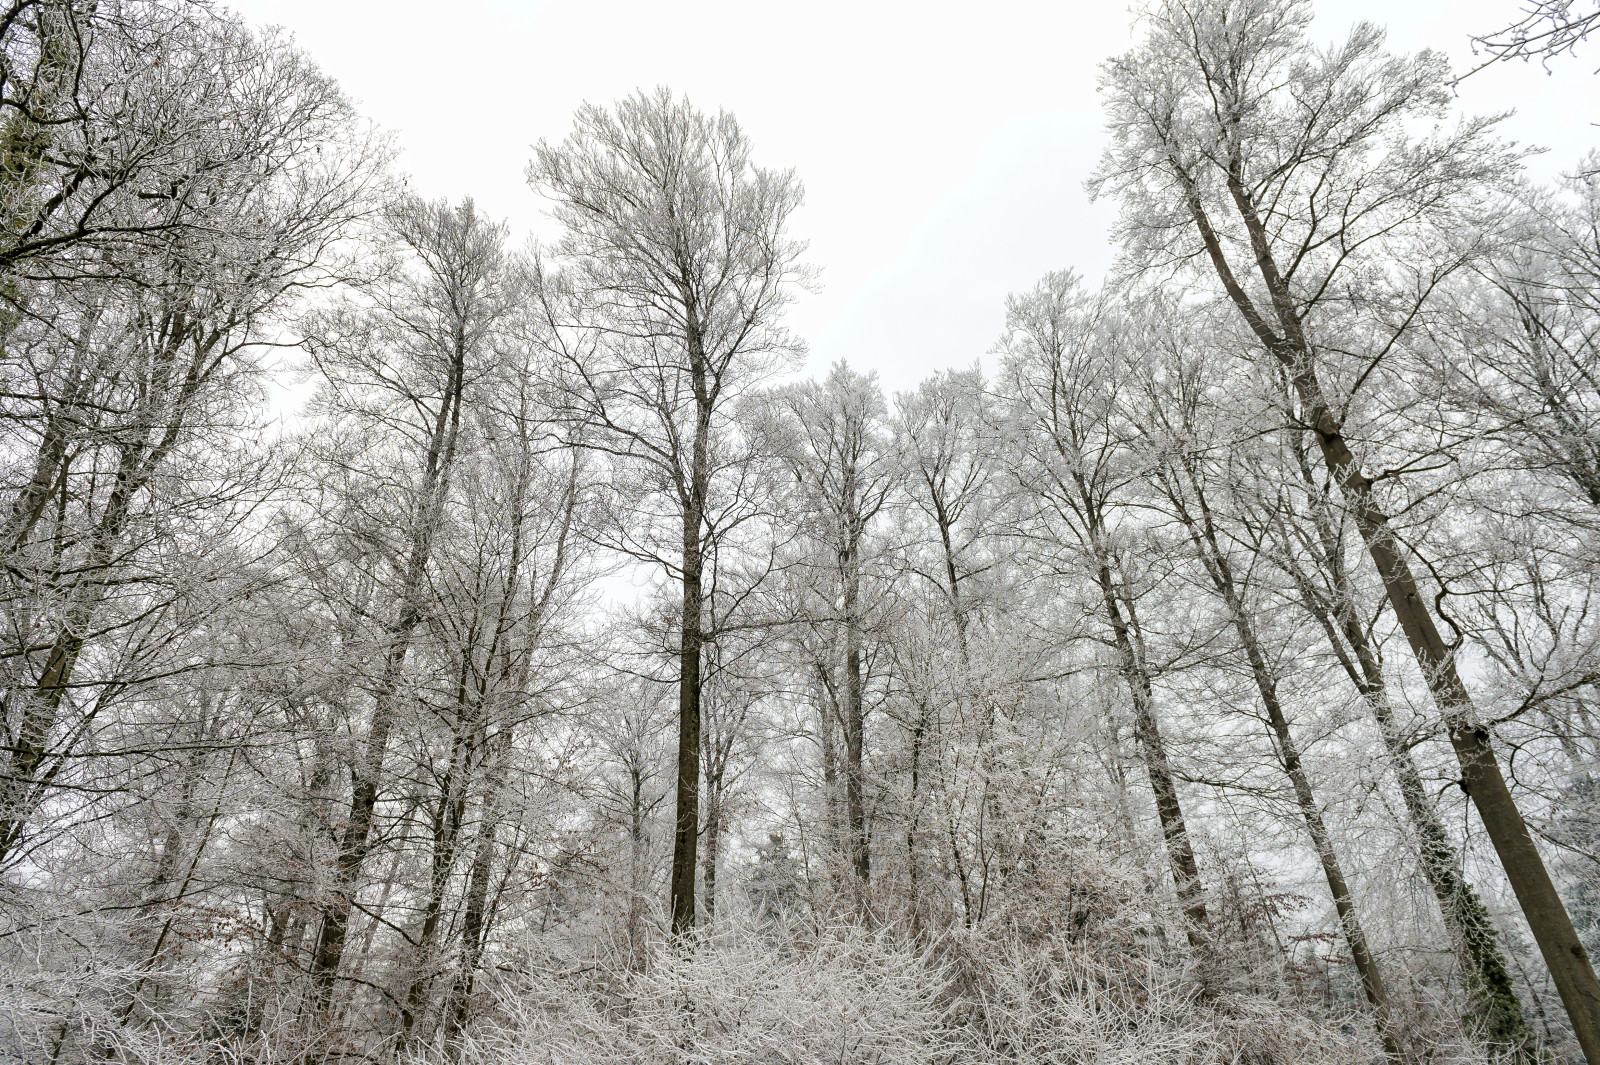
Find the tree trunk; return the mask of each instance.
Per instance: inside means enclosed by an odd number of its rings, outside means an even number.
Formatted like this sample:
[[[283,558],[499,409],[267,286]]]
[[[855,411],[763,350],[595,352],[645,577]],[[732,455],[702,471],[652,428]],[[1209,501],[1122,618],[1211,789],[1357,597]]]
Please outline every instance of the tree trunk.
[[[1134,644],[1129,624],[1123,611],[1108,562],[1101,561],[1096,572],[1103,602],[1131,693],[1135,714],[1135,732],[1149,776],[1176,889],[1187,919],[1187,937],[1198,950],[1205,945],[1204,931],[1208,918],[1203,888],[1167,753],[1155,713],[1153,691],[1148,672]]]
[[[0,862],[13,854],[24,842],[28,824],[55,772],[41,771],[47,755],[50,735],[55,728],[94,617],[107,587],[103,578],[94,577],[72,588],[60,626],[47,654],[44,667],[31,692],[26,693],[21,725],[12,746],[8,768],[0,787]],[[147,423],[133,441],[121,447],[114,485],[101,514],[92,531],[85,572],[101,574],[109,569],[132,514],[133,499],[147,480],[158,457],[146,445]]]
[[[839,792],[839,754],[835,729],[842,716],[827,662],[813,659],[813,667],[817,682],[818,737],[822,764],[826,841],[830,854],[828,864],[831,878],[838,878],[837,864],[832,855],[846,853],[848,849],[844,844],[844,828],[846,818],[842,811],[843,804]]]
[[[424,906],[423,922],[414,945],[414,966],[411,983],[400,1011],[400,1050],[408,1049],[413,1038],[416,1019],[426,1008],[438,967],[434,949],[451,874],[457,857],[461,825],[467,797],[467,776],[471,759],[467,745],[458,739],[452,752],[452,765],[446,775],[438,806],[433,815],[433,833],[428,894]],[[458,706],[465,702],[465,683],[459,687]],[[462,671],[463,683],[469,663],[464,661]]]
[[[459,1055],[461,1034],[466,1026],[477,973],[481,966],[488,929],[488,894],[495,856],[505,774],[504,760],[512,741],[512,728],[504,726],[489,742],[490,767],[487,777],[483,808],[463,901],[460,961],[444,1013],[443,1043],[452,1060]]]
[[[466,344],[462,326],[457,329],[448,380],[430,436],[420,488],[417,516],[399,595],[399,615],[388,633],[382,671],[374,694],[372,718],[355,769],[349,816],[340,838],[335,872],[337,896],[325,915],[311,963],[317,1009],[327,1010],[343,956],[349,919],[362,868],[372,845],[371,835],[397,692],[414,631],[423,619],[423,590],[435,535],[442,518],[458,441],[465,376]]]
[[[715,921],[717,870],[720,854],[720,840],[722,833],[722,801],[719,787],[713,793],[709,806],[705,837],[706,843],[704,855],[704,907],[706,922],[710,924]]]
[[[683,512],[682,545],[682,590],[679,656],[679,733],[676,787],[676,816],[670,890],[671,924],[673,936],[683,936],[694,930],[696,918],[695,889],[698,850],[702,684],[704,525],[709,479],[709,452],[713,398],[709,390],[708,369],[697,326],[691,318],[687,339],[696,399],[696,421]]]
[[[865,810],[863,681],[859,620],[859,582],[855,544],[842,553],[845,705],[844,721],[846,768],[846,799],[851,864],[857,881],[858,903],[865,907],[865,887],[870,877],[870,852]]]
[[[921,813],[921,766],[928,716],[926,701],[918,697],[916,701],[918,715],[912,733],[909,773],[910,792],[905,837],[907,856],[911,913],[910,927],[913,940],[920,940],[922,933],[921,876],[919,852],[919,837]]]
[[[1600,1065],[1600,982],[1500,770],[1489,730],[1479,722],[1477,711],[1458,673],[1453,649],[1445,644],[1384,514],[1373,498],[1371,481],[1361,473],[1323,397],[1320,385],[1309,366],[1295,373],[1296,389],[1308,413],[1329,470],[1351,506],[1358,529],[1383,580],[1387,596],[1444,720],[1462,772],[1461,786],[1474,803],[1547,964],[1587,1060]]]

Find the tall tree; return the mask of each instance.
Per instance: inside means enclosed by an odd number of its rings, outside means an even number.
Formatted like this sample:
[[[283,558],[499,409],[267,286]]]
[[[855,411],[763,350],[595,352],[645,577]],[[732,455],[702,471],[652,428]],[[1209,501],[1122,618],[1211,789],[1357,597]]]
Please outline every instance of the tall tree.
[[[29,833],[29,821],[89,735],[104,703],[173,667],[147,658],[167,645],[164,630],[205,585],[207,540],[248,515],[272,479],[272,462],[257,448],[266,334],[280,324],[305,288],[326,282],[339,263],[331,248],[366,210],[382,157],[353,130],[353,113],[336,88],[287,44],[208,18],[172,28],[170,84],[80,85],[80,92],[117,93],[131,110],[150,105],[167,109],[167,122],[213,129],[205,148],[218,154],[196,190],[190,151],[141,158],[137,180],[144,189],[184,189],[177,203],[124,184],[103,191],[97,210],[118,213],[136,230],[152,213],[164,219],[137,240],[59,242],[8,283],[20,318],[7,327],[8,386],[4,399],[0,519],[0,610],[6,617],[5,769],[0,785],[0,858],[17,852]],[[56,5],[41,5],[40,19],[67,17]],[[332,150],[337,138],[349,141],[348,153]]]
[[[1150,781],[1175,886],[1188,920],[1187,934],[1194,946],[1203,947],[1208,914],[1204,891],[1172,761],[1156,709],[1153,662],[1138,617],[1135,593],[1124,571],[1122,553],[1129,548],[1129,488],[1144,472],[1128,461],[1117,348],[1125,334],[1113,296],[1085,294],[1074,274],[1065,271],[1048,274],[1032,291],[1008,300],[1007,331],[999,346],[1005,357],[1004,391],[1010,403],[1021,498],[1054,543],[1047,543],[1046,558],[1067,554],[1067,567],[1089,576],[1132,702],[1136,737]]]
[[[335,896],[325,912],[311,966],[322,1005],[329,1003],[344,955],[349,922],[373,835],[391,732],[399,719],[403,677],[418,628],[431,613],[429,579],[458,461],[471,425],[466,409],[492,361],[494,331],[504,328],[507,311],[503,228],[483,219],[469,200],[458,206],[401,197],[385,211],[380,230],[394,256],[382,272],[347,301],[314,319],[305,342],[323,381],[314,409],[326,414],[324,460],[352,480],[332,524],[344,523],[376,546],[382,587],[371,607],[382,620],[372,648],[376,661],[367,680],[371,704],[350,764],[351,792],[338,843]]]
[[[851,868],[863,889],[870,876],[870,849],[866,812],[864,631],[869,608],[862,598],[869,534],[896,481],[884,401],[874,376],[859,374],[841,363],[834,366],[824,381],[789,388],[778,397],[786,440],[779,448],[798,491],[798,521],[803,534],[816,542],[826,563],[824,622],[837,635],[835,661],[819,671],[837,709],[844,737],[847,847]]]
[[[1150,460],[1148,467],[1166,510],[1175,518],[1189,540],[1211,592],[1220,603],[1225,625],[1231,628],[1259,696],[1280,768],[1286,774],[1336,909],[1344,938],[1373,1012],[1378,1034],[1391,1061],[1404,1062],[1388,987],[1362,925],[1351,889],[1284,705],[1275,656],[1263,636],[1263,622],[1257,611],[1253,560],[1263,553],[1246,550],[1242,559],[1223,517],[1212,504],[1218,487],[1234,479],[1228,458],[1234,449],[1228,421],[1222,414],[1218,396],[1228,379],[1213,379],[1205,355],[1162,327],[1171,312],[1154,305],[1143,318],[1157,325],[1141,335],[1140,347],[1147,353],[1143,368],[1124,371],[1138,380],[1129,414],[1140,444]]]
[[[749,141],[731,114],[710,116],[662,89],[626,98],[612,110],[590,105],[580,108],[573,133],[559,146],[541,141],[529,169],[529,181],[552,200],[565,230],[558,246],[569,303],[553,315],[559,323],[588,331],[589,341],[558,345],[574,417],[592,428],[594,446],[610,453],[637,484],[619,506],[628,509],[621,547],[641,559],[657,564],[680,584],[678,663],[679,725],[675,836],[671,882],[672,928],[679,935],[694,928],[699,819],[703,621],[707,562],[718,545],[752,517],[742,479],[751,459],[731,417],[738,398],[799,349],[779,324],[779,314],[806,273],[797,260],[803,249],[784,230],[803,193],[792,172],[762,169],[751,162]],[[679,534],[665,542],[657,536],[656,523],[669,518]]]

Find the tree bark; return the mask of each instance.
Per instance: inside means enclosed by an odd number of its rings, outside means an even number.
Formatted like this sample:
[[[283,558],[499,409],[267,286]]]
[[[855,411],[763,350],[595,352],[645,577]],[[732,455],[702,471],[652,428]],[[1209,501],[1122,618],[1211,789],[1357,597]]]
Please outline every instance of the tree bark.
[[[851,865],[856,878],[860,905],[865,905],[865,887],[870,878],[870,852],[865,807],[863,684],[859,613],[858,545],[852,542],[841,555],[844,644],[844,721],[846,768],[846,797]]]
[[[1172,771],[1155,712],[1153,690],[1148,673],[1123,610],[1108,560],[1100,559],[1095,573],[1102,595],[1102,600],[1132,697],[1135,714],[1134,730],[1149,776],[1176,889],[1186,917],[1186,934],[1192,946],[1199,950],[1206,948],[1205,929],[1209,918],[1203,888]]]
[[[719,793],[710,803],[705,833],[704,870],[704,910],[707,923],[714,922],[716,911],[716,897],[717,869],[720,856],[720,841],[722,833],[722,821],[721,798]]]
[[[401,1008],[399,1049],[404,1050],[412,1043],[416,1018],[426,1010],[434,980],[439,967],[433,951],[444,909],[445,898],[460,846],[460,833],[466,806],[468,777],[471,761],[470,745],[458,735],[453,745],[451,760],[433,817],[433,834],[430,861],[429,890],[424,906],[423,920],[413,947],[414,959],[411,983]],[[467,673],[471,665],[464,654],[458,682],[457,706],[467,709]]]
[[[1459,856],[1426,790],[1421,774],[1394,718],[1380,659],[1359,619],[1360,615],[1342,561],[1343,547],[1301,448],[1294,448],[1311,504],[1321,550],[1313,553],[1328,582],[1334,603],[1330,606],[1297,568],[1293,573],[1307,611],[1319,623],[1351,683],[1372,712],[1418,843],[1419,863],[1439,905],[1443,921],[1455,947],[1474,1006],[1475,1034],[1494,1048],[1511,1051],[1518,1061],[1531,1061],[1536,1049],[1535,1037],[1523,1014],[1491,917],[1471,883],[1466,880]]]
[[[414,631],[424,618],[423,588],[437,528],[441,522],[459,437],[466,357],[465,325],[458,322],[445,390],[431,432],[420,485],[418,511],[399,594],[399,612],[388,632],[381,674],[374,694],[372,717],[354,772],[350,812],[339,841],[335,872],[337,897],[325,914],[310,966],[318,1011],[327,1010],[343,957],[350,914],[363,865],[372,847],[372,830],[400,679]]]
[[[505,773],[504,760],[510,749],[513,731],[506,725],[489,741],[490,768],[487,775],[483,808],[463,901],[460,961],[444,1013],[443,1040],[447,1054],[454,1060],[460,1053],[460,1037],[466,1026],[477,973],[481,966],[489,925],[488,893],[495,859]]]

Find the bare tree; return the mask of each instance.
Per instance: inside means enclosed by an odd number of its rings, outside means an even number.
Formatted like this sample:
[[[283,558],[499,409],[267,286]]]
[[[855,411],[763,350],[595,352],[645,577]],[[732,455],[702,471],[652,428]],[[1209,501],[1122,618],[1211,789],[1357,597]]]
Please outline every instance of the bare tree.
[[[837,706],[844,739],[846,806],[849,862],[863,887],[870,877],[869,831],[866,821],[864,626],[870,607],[863,602],[864,551],[868,550],[868,535],[897,480],[887,430],[887,412],[874,377],[860,375],[839,363],[823,383],[798,386],[779,394],[786,443],[779,450],[798,489],[799,522],[803,534],[815,539],[828,566],[823,622],[837,633],[835,663],[819,665],[818,673]]]
[[[784,234],[787,221],[800,202],[801,188],[792,173],[760,169],[751,162],[749,143],[731,115],[707,116],[663,89],[625,99],[612,111],[589,105],[579,111],[574,133],[559,146],[541,142],[529,170],[529,180],[554,201],[556,217],[567,227],[558,248],[573,301],[559,315],[591,332],[590,343],[559,346],[574,417],[592,428],[594,446],[611,454],[626,474],[637,478],[622,546],[673,576],[681,586],[679,657],[679,735],[675,841],[671,885],[673,930],[681,934],[694,927],[699,822],[700,713],[706,564],[711,552],[752,516],[742,485],[750,463],[730,418],[736,399],[797,350],[777,319],[804,270],[796,263],[803,248]],[[669,542],[657,535],[655,523],[669,516],[682,533]]]
[[[1347,878],[1281,698],[1276,657],[1263,639],[1262,623],[1253,604],[1254,562],[1264,552],[1245,550],[1242,559],[1211,499],[1218,486],[1234,480],[1228,459],[1236,448],[1217,397],[1226,380],[1211,380],[1209,361],[1170,330],[1171,310],[1151,301],[1140,315],[1155,326],[1141,334],[1139,346],[1147,353],[1143,367],[1124,370],[1140,382],[1129,416],[1143,448],[1166,508],[1181,526],[1237,640],[1265,712],[1280,767],[1288,779],[1338,914],[1340,925],[1388,1057],[1397,1063],[1405,1061],[1386,983],[1360,920]]]
[[[353,756],[348,814],[339,833],[335,897],[325,913],[311,967],[324,1005],[330,998],[344,955],[349,919],[372,840],[391,730],[396,725],[402,677],[416,632],[430,614],[429,575],[469,422],[464,408],[492,361],[491,336],[506,314],[502,228],[482,220],[469,200],[459,207],[402,198],[385,211],[382,231],[403,250],[393,265],[353,299],[312,322],[306,344],[324,380],[315,409],[328,415],[326,462],[354,471],[394,456],[399,462],[358,480],[337,521],[352,523],[358,536],[373,537],[386,574],[374,609],[383,619],[372,650],[378,662],[370,679],[370,711]]]
[[[117,210],[170,212],[179,223],[138,244],[78,245],[71,276],[13,281],[12,292],[25,312],[7,331],[10,380],[4,400],[4,517],[0,519],[0,557],[5,558],[5,624],[14,645],[4,703],[9,753],[0,795],[0,854],[16,853],[32,816],[108,699],[136,684],[141,673],[171,668],[128,658],[101,674],[98,647],[153,650],[165,644],[157,632],[203,580],[204,566],[152,567],[163,539],[169,551],[204,556],[206,538],[246,519],[272,476],[273,459],[240,442],[254,432],[261,401],[261,342],[303,288],[325,281],[336,262],[330,247],[364,211],[381,158],[356,137],[349,155],[332,151],[333,139],[350,133],[353,119],[345,100],[299,54],[276,40],[257,38],[235,24],[203,21],[169,42],[192,57],[168,106],[183,105],[171,120],[217,127],[232,162],[208,176],[208,193],[175,207],[129,195]],[[184,180],[151,162],[141,181]]]
[[[1133,702],[1136,737],[1149,777],[1175,884],[1189,922],[1188,936],[1196,947],[1204,945],[1207,911],[1204,891],[1177,786],[1177,779],[1157,713],[1153,680],[1156,667],[1140,626],[1136,598],[1121,564],[1129,537],[1123,522],[1129,502],[1126,490],[1143,472],[1127,461],[1115,351],[1122,331],[1113,300],[1085,294],[1073,273],[1048,274],[1032,292],[1009,300],[1007,333],[1000,346],[1006,358],[1004,383],[1019,462],[1014,475],[1045,534],[1058,539],[1049,555],[1064,551],[1095,584],[1099,606]]]

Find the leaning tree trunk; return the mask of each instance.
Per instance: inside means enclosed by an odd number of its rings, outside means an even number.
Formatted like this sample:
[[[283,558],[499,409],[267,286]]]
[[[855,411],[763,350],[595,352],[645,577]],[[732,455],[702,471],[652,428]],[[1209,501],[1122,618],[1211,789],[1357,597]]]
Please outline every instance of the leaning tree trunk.
[[[1555,983],[1587,1061],[1600,1065],[1600,982],[1498,765],[1489,728],[1483,724],[1459,675],[1453,648],[1445,643],[1384,511],[1342,433],[1342,424],[1317,375],[1314,352],[1304,332],[1300,307],[1272,256],[1270,235],[1236,169],[1228,174],[1228,191],[1249,236],[1257,267],[1270,297],[1279,335],[1235,276],[1192,182],[1186,188],[1189,206],[1208,255],[1228,295],[1266,351],[1287,370],[1301,408],[1301,417],[1314,434],[1328,471],[1342,493],[1384,585],[1388,599],[1443,719],[1462,774],[1460,785],[1474,803]]]
[[[1225,554],[1221,550],[1204,492],[1193,470],[1186,470],[1197,514],[1191,513],[1177,486],[1171,486],[1169,494],[1218,597],[1222,600],[1244,651],[1264,707],[1283,771],[1288,777],[1333,898],[1341,928],[1374,1015],[1374,1022],[1388,1058],[1394,1062],[1405,1062],[1398,1038],[1386,984],[1361,927],[1344,873],[1280,701],[1277,686]]]
[[[1177,893],[1186,917],[1186,933],[1191,945],[1199,951],[1208,945],[1204,933],[1209,918],[1203,888],[1176,786],[1176,782],[1155,712],[1153,689],[1146,664],[1136,648],[1128,618],[1124,614],[1109,563],[1102,558],[1098,563],[1096,574],[1105,610],[1132,695],[1135,716],[1134,729],[1149,776]]]
[[[40,675],[30,691],[18,691],[24,702],[19,729],[12,740],[8,767],[0,776],[0,862],[11,856],[24,844],[29,822],[63,762],[59,754],[48,768],[49,744],[101,602],[111,586],[116,555],[134,517],[134,502],[178,445],[187,426],[189,411],[207,380],[206,363],[224,335],[214,329],[200,336],[187,316],[175,314],[154,360],[165,371],[156,374],[118,452],[117,467],[106,503],[90,533],[88,552],[75,565],[89,577],[72,587]],[[18,539],[7,548],[13,551],[28,534],[33,522],[30,487],[17,498],[5,535]],[[53,483],[65,491],[65,458],[56,463]],[[178,349],[188,343],[194,351],[183,364],[178,363]]]
[[[1362,625],[1342,559],[1342,545],[1300,448],[1295,453],[1309,494],[1321,550],[1314,555],[1327,580],[1334,600],[1331,608],[1296,568],[1293,573],[1306,609],[1319,624],[1348,678],[1373,714],[1418,843],[1419,864],[1435,896],[1464,973],[1474,1008],[1475,1034],[1495,1049],[1510,1050],[1521,1061],[1533,1060],[1535,1037],[1525,1018],[1488,911],[1464,873],[1458,853],[1429,796],[1415,760],[1395,721],[1379,656]]]

